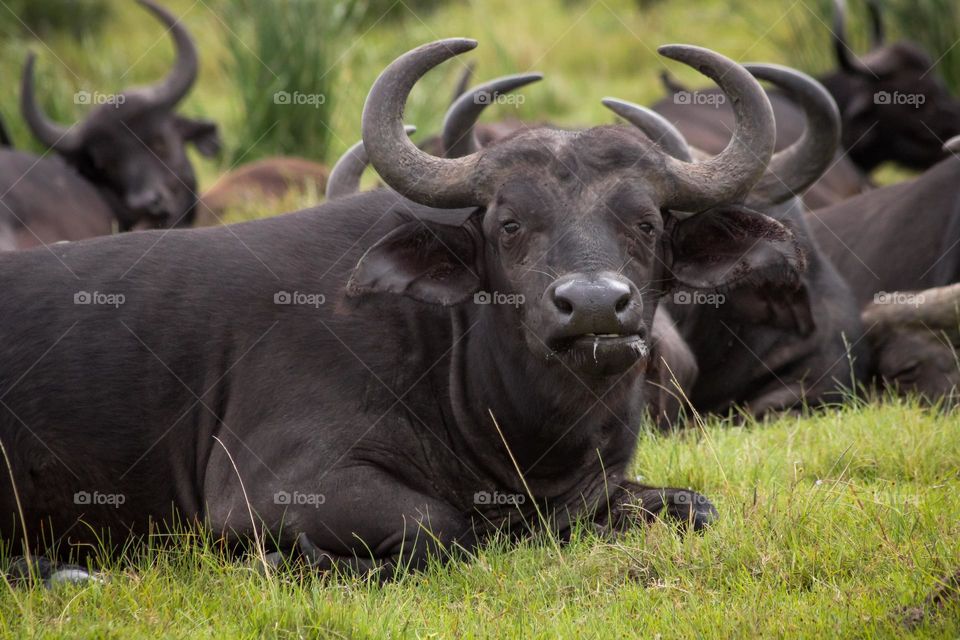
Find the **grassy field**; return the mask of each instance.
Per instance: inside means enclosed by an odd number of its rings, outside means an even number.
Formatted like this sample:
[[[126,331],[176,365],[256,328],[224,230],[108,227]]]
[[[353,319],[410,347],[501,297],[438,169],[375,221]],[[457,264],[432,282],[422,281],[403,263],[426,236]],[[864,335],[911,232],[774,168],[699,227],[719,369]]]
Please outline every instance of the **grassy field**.
[[[737,427],[715,423],[678,437],[649,436],[642,442],[633,470],[653,482],[701,488],[715,501],[722,519],[703,535],[679,535],[672,525],[658,524],[611,542],[583,533],[559,550],[542,540],[515,547],[494,543],[471,561],[439,566],[382,587],[357,580],[286,573],[265,577],[245,563],[227,562],[207,544],[191,542],[112,568],[107,584],[51,591],[19,589],[0,594],[0,632],[10,637],[367,637],[665,637],[879,637],[906,636],[957,638],[960,633],[960,606],[955,599],[941,607],[923,602],[938,580],[960,569],[960,431],[956,421],[905,404],[836,410],[810,417]],[[910,630],[903,620],[920,621]]]
[[[292,572],[266,577],[247,564],[226,561],[209,543],[190,541],[109,567],[105,584],[49,591],[0,587],[0,634],[9,637],[526,637],[883,637],[907,635],[960,637],[960,606],[951,598],[942,606],[923,600],[960,566],[960,429],[956,417],[894,402],[883,406],[852,406],[815,415],[737,427],[715,421],[681,436],[646,436],[638,450],[634,471],[654,483],[694,487],[714,499],[722,519],[703,535],[679,536],[671,526],[658,524],[613,542],[584,533],[559,550],[542,539],[518,546],[492,544],[471,561],[436,567],[383,587],[347,578],[305,576]],[[333,35],[317,25],[318,36],[332,38],[330,114],[325,148],[291,148],[286,151],[329,163],[358,138],[361,103],[377,72],[397,54],[420,43],[446,36],[475,36],[482,46],[468,58],[478,61],[477,78],[533,70],[545,72],[546,80],[525,90],[524,104],[490,109],[489,119],[510,115],[574,125],[612,122],[600,99],[608,94],[647,104],[663,95],[656,77],[665,64],[654,52],[659,44],[681,42],[708,45],[739,60],[794,62],[801,53],[820,67],[828,45],[825,32],[810,33],[802,52],[784,49],[796,25],[810,21],[808,4],[787,0],[759,3],[720,0],[641,2],[634,0],[477,0],[444,4],[427,15],[399,6],[390,20],[369,20]],[[12,88],[28,46],[39,53],[40,93],[50,112],[67,122],[83,115],[71,96],[80,89],[108,92],[158,78],[167,69],[172,51],[160,27],[133,3],[114,3],[101,31],[85,36],[7,37],[0,44],[0,70]],[[229,151],[218,161],[193,158],[204,187],[235,164],[258,155],[258,145],[247,137],[241,95],[252,93],[229,70],[236,41],[252,26],[228,23],[217,1],[167,0],[198,37],[203,64],[200,83],[182,107],[182,113],[218,120]],[[424,136],[436,131],[462,64],[453,61],[424,80],[412,96],[407,118]],[[0,111],[21,148],[32,145],[17,112],[15,90],[0,96]],[[234,218],[270,215],[308,202],[288,202],[270,211],[254,204]],[[693,72],[672,63],[666,66],[686,83],[706,84]],[[264,86],[262,100],[271,102],[276,86]],[[314,86],[283,86],[309,94]]]

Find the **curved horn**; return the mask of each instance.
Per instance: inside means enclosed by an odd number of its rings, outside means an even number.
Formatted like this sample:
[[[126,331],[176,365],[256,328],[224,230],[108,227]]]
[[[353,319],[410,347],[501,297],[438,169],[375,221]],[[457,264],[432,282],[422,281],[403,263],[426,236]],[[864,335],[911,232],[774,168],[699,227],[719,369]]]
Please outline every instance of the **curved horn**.
[[[34,136],[44,145],[62,154],[71,154],[80,148],[82,140],[81,125],[75,125],[71,127],[64,127],[48,119],[36,101],[34,89],[34,71],[35,55],[30,51],[26,61],[22,78],[21,97],[21,112]]]
[[[482,152],[458,159],[441,159],[421,151],[404,135],[402,120],[406,100],[412,87],[426,72],[452,57],[473,49],[478,43],[471,39],[452,38],[423,45],[399,57],[382,72],[370,90],[364,106],[362,120],[362,138],[371,163],[386,183],[401,194],[418,203],[441,208],[454,208],[484,204],[490,188],[490,177],[484,175],[478,166]]]
[[[499,96],[531,83],[541,80],[544,76],[538,72],[500,77],[472,88],[455,100],[445,115],[442,131],[442,143],[446,158],[458,158],[466,156],[478,150],[479,146],[474,134],[474,126],[484,110]]]
[[[876,75],[854,55],[847,41],[845,28],[846,20],[846,0],[833,0],[833,15],[832,38],[835,54],[839,67],[846,72],[858,75],[865,75],[871,77]]]
[[[950,139],[944,144],[943,149],[948,152],[955,154],[960,154],[960,134]]]
[[[472,80],[472,78],[476,65],[475,61],[466,62],[464,69],[459,77],[450,102],[451,107],[467,90]]]
[[[867,6],[871,23],[871,37],[873,49],[882,46],[885,44],[885,28],[883,20],[882,11],[878,0],[867,0]]]
[[[602,104],[632,125],[639,129],[665,152],[677,159],[692,163],[694,159],[688,143],[680,131],[667,119],[655,111],[646,107],[618,99],[609,97],[601,100]]]
[[[332,200],[359,192],[360,183],[362,175],[369,163],[369,159],[365,150],[363,141],[361,140],[349,148],[337,161],[331,171],[326,185],[325,196],[326,200]],[[408,125],[404,129],[409,136],[416,131],[416,127]]]
[[[188,92],[195,81],[198,74],[198,60],[196,48],[192,38],[180,21],[164,8],[156,4],[151,0],[138,0],[138,2],[156,16],[168,29],[174,42],[176,53],[176,59],[173,69],[163,81],[146,89],[145,93],[149,102],[158,105],[172,106],[178,103]]]
[[[863,323],[868,329],[877,324],[888,327],[902,325],[919,325],[928,327],[934,331],[945,331],[954,336],[960,337],[960,283],[914,292],[901,292],[887,293],[891,300],[873,302],[866,306],[861,314]]]
[[[769,64],[744,64],[745,68],[755,77],[772,83],[785,92],[789,98],[800,105],[805,115],[805,128],[799,139],[773,156],[764,175],[751,192],[749,202],[756,204],[777,204],[800,194],[823,175],[833,162],[840,138],[841,124],[839,111],[833,98],[821,84],[808,75],[784,66]]]
[[[679,212],[694,213],[719,204],[737,201],[746,196],[764,173],[773,153],[776,132],[772,108],[766,94],[756,79],[743,67],[726,57],[707,49],[688,45],[668,45],[658,48],[660,54],[688,65],[715,81],[730,101],[735,117],[736,124],[731,140],[721,153],[706,161],[692,164],[669,156],[665,157],[666,167],[674,182],[674,192],[668,196],[666,204]]]

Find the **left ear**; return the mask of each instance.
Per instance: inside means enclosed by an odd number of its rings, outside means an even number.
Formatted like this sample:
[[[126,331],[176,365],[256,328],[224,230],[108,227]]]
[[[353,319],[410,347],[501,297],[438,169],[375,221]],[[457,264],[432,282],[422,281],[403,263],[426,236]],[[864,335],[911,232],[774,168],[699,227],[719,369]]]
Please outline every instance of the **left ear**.
[[[668,226],[669,259],[674,285],[681,289],[716,291],[741,287],[766,285],[794,289],[800,284],[800,275],[806,268],[805,255],[793,234],[787,227],[770,217],[742,206],[727,206],[708,210]]]
[[[347,294],[354,297],[370,293],[392,293],[406,296],[427,303],[448,306],[463,302],[480,289],[481,283],[478,257],[481,253],[481,233],[475,217],[471,217],[462,226],[452,226],[424,220],[414,220],[403,224],[389,233],[368,249],[355,268],[347,285]]]
[[[186,142],[193,143],[200,154],[206,157],[214,157],[220,152],[222,144],[216,123],[211,121],[190,119],[177,115],[175,119],[175,125],[181,138]]]

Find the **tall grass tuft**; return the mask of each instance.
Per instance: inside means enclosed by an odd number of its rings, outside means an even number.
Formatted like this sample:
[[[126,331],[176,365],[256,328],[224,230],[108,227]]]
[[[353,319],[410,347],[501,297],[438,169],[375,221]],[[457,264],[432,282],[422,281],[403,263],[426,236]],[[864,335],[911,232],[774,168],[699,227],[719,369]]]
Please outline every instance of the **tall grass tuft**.
[[[328,126],[336,98],[335,90],[339,69],[339,43],[350,41],[342,36],[356,20],[357,0],[233,0],[221,4],[228,53],[226,65],[237,94],[234,101],[239,107],[240,113],[228,144],[228,152],[232,162],[247,161],[273,154],[296,155],[324,159],[327,155],[331,132]]]
[[[43,38],[58,32],[68,33],[78,38],[83,34],[98,29],[108,15],[110,8],[107,0],[5,0],[0,6],[0,35],[7,37],[30,34]]]
[[[894,33],[901,33],[906,38],[921,44],[937,63],[938,72],[955,94],[960,93],[960,46],[956,46],[960,38],[960,4],[954,0],[894,0],[884,5],[886,19]]]

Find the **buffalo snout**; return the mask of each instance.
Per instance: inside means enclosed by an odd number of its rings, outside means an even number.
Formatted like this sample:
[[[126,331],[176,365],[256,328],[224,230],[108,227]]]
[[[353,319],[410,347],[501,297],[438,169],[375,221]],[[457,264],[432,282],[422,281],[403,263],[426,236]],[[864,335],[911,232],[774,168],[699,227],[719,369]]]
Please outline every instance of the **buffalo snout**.
[[[638,288],[629,280],[611,271],[595,274],[574,273],[559,278],[547,288],[542,302],[549,332],[547,343],[554,352],[572,354],[579,365],[605,372],[622,370],[647,355],[647,338],[648,330],[643,318],[643,304]]]

